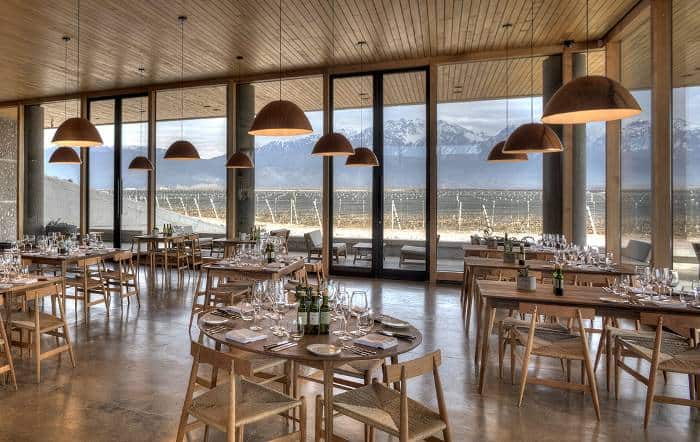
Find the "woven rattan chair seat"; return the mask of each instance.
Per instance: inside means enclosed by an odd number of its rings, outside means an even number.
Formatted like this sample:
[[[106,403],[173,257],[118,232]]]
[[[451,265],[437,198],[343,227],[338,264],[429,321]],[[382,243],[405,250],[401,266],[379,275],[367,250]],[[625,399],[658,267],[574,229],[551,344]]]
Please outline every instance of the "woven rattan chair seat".
[[[35,319],[34,312],[20,312],[12,315],[11,324],[13,327],[17,327],[25,329],[34,330],[36,325],[34,323]],[[54,316],[40,312],[39,315],[39,327],[41,332],[55,329],[63,326],[62,320]]]
[[[664,370],[682,373],[693,374],[700,374],[700,349],[691,347],[687,339],[672,333],[664,332],[662,338],[661,347],[659,357],[659,369]],[[617,338],[617,342],[623,344],[625,348],[642,358],[650,361],[653,353],[655,337],[639,336],[625,336]]]
[[[564,327],[563,330],[558,327],[550,327],[557,324],[545,324],[541,325],[536,325],[532,350],[533,355],[580,360],[584,359],[583,349],[580,335],[575,334]],[[529,327],[515,326],[512,330],[516,337],[520,345],[526,346],[528,341]]]
[[[378,360],[360,360],[358,361],[352,361],[336,368],[334,371],[340,374],[346,374],[352,376],[364,377],[364,374],[378,369],[381,367],[382,361]]]
[[[375,382],[369,385],[334,396],[333,408],[337,411],[361,422],[369,424],[394,436],[399,436],[400,413],[400,393],[379,383]],[[445,422],[441,420],[439,414],[419,403],[409,398],[408,403],[409,427],[409,440],[416,440],[424,439],[428,436],[440,431],[446,427]]]
[[[289,410],[299,405],[300,401],[266,387],[258,385],[242,378],[237,386],[236,391],[236,426],[248,424]],[[194,398],[189,410],[190,414],[221,431],[226,433],[227,421],[227,415],[229,408],[229,395],[230,387],[228,383],[223,383]]]
[[[259,354],[231,348],[228,353],[232,354],[234,358],[250,361],[252,366],[253,373],[257,373],[262,371],[266,371],[273,368],[284,365],[286,361],[285,359],[271,357]]]

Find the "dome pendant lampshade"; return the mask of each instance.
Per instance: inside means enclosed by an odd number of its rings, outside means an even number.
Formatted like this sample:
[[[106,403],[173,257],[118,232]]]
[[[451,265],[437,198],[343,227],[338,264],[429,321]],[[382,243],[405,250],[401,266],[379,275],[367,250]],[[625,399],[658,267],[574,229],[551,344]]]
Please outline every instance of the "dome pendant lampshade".
[[[164,159],[169,160],[195,160],[200,159],[200,157],[197,150],[191,142],[184,140],[178,140],[171,144],[164,155]]]
[[[353,156],[353,149],[349,140],[344,135],[334,132],[323,135],[316,143],[311,153],[312,155],[323,156]]]
[[[512,132],[505,142],[502,152],[506,154],[527,153],[546,153],[561,152],[563,149],[562,143],[558,136],[549,126],[539,123],[528,123],[520,126]]]
[[[580,124],[597,121],[605,121],[618,120],[631,117],[641,113],[641,107],[629,91],[618,82],[603,76],[583,76],[575,79],[562,86],[550,99],[545,105],[542,120],[546,124]]]
[[[258,112],[248,133],[255,136],[289,136],[311,134],[313,130],[308,119],[300,107],[291,101],[283,100],[277,100],[267,104]]]
[[[345,165],[349,167],[375,167],[379,166],[378,160],[375,154],[371,149],[364,147],[359,147],[355,149],[353,154],[347,157]]]
[[[228,160],[226,164],[226,168],[239,169],[249,169],[254,167],[253,163],[248,155],[242,152],[235,152]]]
[[[520,162],[527,161],[528,157],[526,153],[516,153],[510,154],[502,152],[505,145],[505,141],[501,141],[495,145],[491,150],[487,158],[487,162]]]
[[[49,163],[66,164],[81,164],[82,161],[77,153],[73,148],[69,147],[61,146],[54,151],[49,159]]]
[[[140,170],[151,171],[153,170],[153,166],[149,159],[144,156],[136,156],[130,163],[128,167],[129,170]]]
[[[58,127],[52,139],[52,144],[59,146],[82,147],[94,147],[102,145],[103,141],[97,129],[91,122],[84,118],[74,117],[66,120]]]

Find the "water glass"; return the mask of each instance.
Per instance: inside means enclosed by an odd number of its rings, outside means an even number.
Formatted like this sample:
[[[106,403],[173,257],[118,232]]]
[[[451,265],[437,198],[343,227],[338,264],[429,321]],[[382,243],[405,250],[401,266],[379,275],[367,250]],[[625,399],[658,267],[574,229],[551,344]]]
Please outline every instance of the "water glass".
[[[294,341],[299,341],[303,338],[305,330],[305,326],[302,320],[294,318],[290,318],[287,322],[287,332],[290,338]]]
[[[361,335],[365,335],[371,332],[374,325],[374,313],[369,309],[364,312],[358,316],[357,320],[357,324],[358,330]]]

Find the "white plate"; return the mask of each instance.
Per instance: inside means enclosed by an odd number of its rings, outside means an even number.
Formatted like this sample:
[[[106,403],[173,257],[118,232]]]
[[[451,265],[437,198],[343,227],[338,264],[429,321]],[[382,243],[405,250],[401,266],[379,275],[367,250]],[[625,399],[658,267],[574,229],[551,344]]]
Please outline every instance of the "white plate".
[[[380,321],[383,326],[386,326],[392,328],[401,329],[410,327],[411,324],[405,321],[404,321],[397,319],[384,316]]]
[[[227,323],[228,319],[214,316],[208,316],[204,318],[204,323],[208,325],[222,325],[226,323]]]
[[[329,344],[311,344],[306,347],[307,350],[312,353],[319,356],[338,356],[341,352],[341,347]]]

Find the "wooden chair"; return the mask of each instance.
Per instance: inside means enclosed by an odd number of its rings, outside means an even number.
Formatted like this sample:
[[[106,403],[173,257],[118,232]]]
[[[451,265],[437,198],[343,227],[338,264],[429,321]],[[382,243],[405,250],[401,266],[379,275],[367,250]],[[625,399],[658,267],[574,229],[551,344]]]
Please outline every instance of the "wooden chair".
[[[186,242],[186,248],[187,254],[189,261],[190,266],[193,271],[201,270],[201,266],[203,265],[203,258],[199,234],[192,234],[187,237]],[[199,287],[201,280],[201,272],[198,277],[197,283],[196,287]]]
[[[515,349],[518,345],[524,347],[520,383],[518,406],[522,405],[526,385],[530,383],[578,391],[590,391],[597,419],[600,420],[600,409],[596,382],[588,346],[587,335],[583,320],[595,317],[595,310],[581,308],[531,304],[521,304],[520,311],[531,314],[528,326],[524,325],[522,320],[515,320],[505,324],[508,337],[502,335],[501,339],[509,338],[511,349],[511,376],[514,377],[515,358],[516,354]],[[566,380],[560,381],[528,376],[530,358],[534,355],[559,359],[567,363]],[[561,318],[576,318],[578,327],[577,332],[558,324],[542,323],[538,324],[537,319],[540,314],[545,316]],[[571,360],[581,362],[581,383],[575,383],[571,381]],[[499,350],[503,347],[503,343],[499,341]]]
[[[224,353],[210,349],[192,340],[191,347],[193,362],[177,435],[177,442],[182,441],[187,433],[196,428],[205,427],[205,440],[209,427],[213,427],[227,434],[227,442],[243,441],[245,425],[257,422],[278,415],[298,422],[299,429],[278,437],[271,441],[289,441],[294,440],[305,441],[306,423],[306,411],[304,398],[297,399],[246,379],[254,375],[252,363],[248,360],[239,358],[236,353]],[[214,369],[230,373],[229,382],[218,385],[195,397],[194,392],[197,382],[199,367],[203,364],[209,365]],[[300,413],[298,419],[286,415],[296,410]],[[188,422],[191,417],[195,418],[192,422]]]
[[[278,229],[276,230],[271,230],[268,235],[272,236],[282,238],[283,241],[282,246],[284,253],[287,254],[288,252],[288,240],[291,232],[287,229]]]
[[[248,280],[221,282],[217,280],[214,282],[213,286],[208,288],[204,291],[199,291],[195,290],[191,312],[190,323],[190,327],[194,317],[199,313],[205,312],[215,308],[216,304],[233,305],[252,293],[254,281]],[[199,298],[204,298],[201,302]]]
[[[364,423],[370,429],[366,435],[372,441],[374,436],[374,428],[399,438],[400,442],[428,439],[434,439],[434,435],[441,433],[446,442],[451,441],[451,433],[439,373],[439,367],[441,363],[441,354],[439,350],[407,362],[383,366],[383,384],[375,380],[369,385],[333,396],[333,409],[337,413]],[[423,375],[432,372],[438,406],[438,412],[408,397],[408,379]],[[316,441],[322,437],[323,401],[320,395],[316,397]],[[399,389],[389,388],[388,385],[399,382]]]
[[[136,271],[134,265],[132,252],[128,251],[124,251],[118,253],[113,256],[114,268],[105,270],[102,273],[107,289],[110,294],[110,299],[113,292],[118,295],[121,306],[124,298],[127,298],[127,305],[130,305],[130,296],[136,296],[137,303],[140,307],[140,297]]]
[[[79,260],[76,265],[78,271],[74,276],[65,278],[65,285],[67,289],[73,289],[73,295],[64,294],[64,299],[74,299],[75,303],[76,313],[78,301],[82,301],[84,304],[83,312],[86,323],[89,319],[89,308],[100,303],[105,303],[106,313],[109,315],[110,296],[104,282],[102,271],[102,259],[99,257],[92,257]],[[102,295],[100,298],[92,300],[92,294]]]
[[[304,234],[305,243],[307,251],[307,260],[310,261],[313,259],[321,260],[323,255],[322,234],[320,230],[313,230],[315,231],[308,232]],[[347,244],[343,242],[333,242],[332,247],[332,258],[338,263],[341,255],[345,260],[347,257]]]
[[[76,365],[68,327],[65,317],[64,304],[61,290],[62,286],[60,282],[44,287],[27,291],[24,295],[29,307],[29,301],[34,301],[34,306],[20,313],[11,315],[11,328],[28,331],[33,343],[36,377],[37,384],[41,379],[41,361],[49,357],[58,356],[63,352],[68,351],[73,368]],[[52,305],[58,304],[58,314],[49,314],[40,312],[39,301],[45,297],[52,297]],[[54,349],[43,352],[41,350],[41,337],[43,333],[54,337],[57,345]],[[59,337],[64,340],[63,345],[59,345]]]
[[[643,323],[656,322],[656,330],[652,338],[649,334],[628,335],[615,336],[615,395],[618,396],[619,386],[620,369],[624,370],[647,387],[645,407],[644,428],[647,428],[653,402],[690,406],[700,409],[700,390],[697,384],[698,376],[700,376],[700,347],[696,341],[694,331],[700,328],[700,317],[688,315],[661,315],[653,313],[642,313],[640,318]],[[655,394],[656,378],[658,370],[687,374],[689,377],[690,399]],[[621,354],[623,350],[649,362],[649,372],[647,377],[626,364]],[[664,326],[674,329],[692,330],[691,338],[685,338],[676,334],[662,331]],[[691,388],[695,382],[695,391]]]
[[[184,277],[184,272],[189,270],[189,258],[186,247],[186,237],[174,237],[169,240],[170,246],[156,252],[155,257],[156,265],[160,265],[163,269],[163,275],[164,281],[169,281],[170,277],[170,269],[176,269],[178,276],[178,285],[182,284]]]
[[[16,392],[17,388],[16,376],[14,368],[10,342],[8,338],[6,333],[5,324],[1,315],[0,316],[0,348],[3,351],[6,362],[1,364],[0,365],[0,375],[5,375],[5,373],[9,373],[10,378]]]
[[[287,281],[284,286],[285,290],[295,291],[297,286],[300,285],[304,286],[308,285],[308,276],[306,266],[305,266],[300,269],[293,272],[291,276]]]

